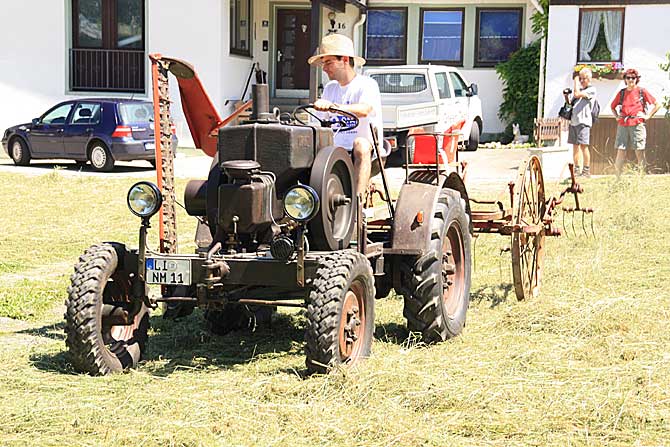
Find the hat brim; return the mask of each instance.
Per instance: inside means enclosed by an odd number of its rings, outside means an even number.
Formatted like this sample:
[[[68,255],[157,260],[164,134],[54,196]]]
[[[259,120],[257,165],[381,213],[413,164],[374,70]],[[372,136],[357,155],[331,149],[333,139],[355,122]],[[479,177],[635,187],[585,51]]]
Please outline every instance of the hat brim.
[[[328,53],[319,54],[311,57],[307,61],[309,65],[322,65],[321,58],[328,56],[347,56],[354,59],[355,65],[360,66],[365,65],[366,61],[364,58],[356,56]]]

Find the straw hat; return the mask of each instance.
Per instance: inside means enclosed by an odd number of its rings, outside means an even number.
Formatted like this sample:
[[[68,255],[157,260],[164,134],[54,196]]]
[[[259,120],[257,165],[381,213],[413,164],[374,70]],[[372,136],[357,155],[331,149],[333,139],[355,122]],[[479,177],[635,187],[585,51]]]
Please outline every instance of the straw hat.
[[[366,63],[365,58],[355,56],[354,45],[351,39],[343,35],[335,33],[326,36],[322,39],[321,44],[316,50],[317,54],[308,59],[308,64],[313,65],[317,65],[321,64],[321,58],[327,56],[347,56],[354,59],[356,65],[361,66]]]

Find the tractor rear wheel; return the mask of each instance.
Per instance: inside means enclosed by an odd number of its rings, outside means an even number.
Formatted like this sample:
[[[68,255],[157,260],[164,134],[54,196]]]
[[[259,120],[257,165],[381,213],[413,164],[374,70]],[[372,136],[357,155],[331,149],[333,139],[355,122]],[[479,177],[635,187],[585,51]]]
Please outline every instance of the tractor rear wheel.
[[[131,282],[129,273],[118,266],[126,249],[121,245],[102,244],[90,247],[80,258],[71,279],[66,302],[65,325],[66,343],[69,353],[70,360],[76,370],[94,375],[104,375],[122,371],[137,365],[142,356],[145,346],[149,324],[149,311],[142,301],[134,300],[130,292]]]
[[[471,238],[468,219],[465,209],[464,201],[458,192],[450,189],[442,189],[431,222],[431,237],[430,250],[424,255],[401,263],[402,285],[401,292],[404,297],[404,313],[409,331],[421,333],[425,342],[439,342],[460,334],[465,324],[466,314],[469,303],[469,294],[471,278]]]
[[[371,267],[366,257],[358,252],[346,250],[329,254],[323,257],[310,293],[307,309],[308,320],[305,337],[306,343],[305,351],[307,368],[310,373],[326,373],[336,365],[353,365],[360,359],[370,355],[374,331],[374,304],[375,294],[374,281]]]

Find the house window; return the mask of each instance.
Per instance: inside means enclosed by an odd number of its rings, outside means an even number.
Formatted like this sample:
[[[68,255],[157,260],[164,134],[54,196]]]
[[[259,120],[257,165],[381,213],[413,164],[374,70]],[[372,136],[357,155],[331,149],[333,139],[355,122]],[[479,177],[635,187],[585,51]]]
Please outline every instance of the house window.
[[[521,8],[505,9],[477,8],[476,41],[476,49],[475,66],[493,66],[500,62],[506,61],[512,53],[520,49],[521,45],[522,18],[523,12]]]
[[[70,52],[70,90],[78,91],[145,92],[145,37],[144,0],[72,0],[72,21],[73,25],[72,46]]]
[[[463,25],[464,9],[445,10],[447,9],[435,10],[421,9],[421,23],[420,52],[419,63],[435,62],[446,63],[453,65],[462,65],[463,57],[463,35],[464,29]]]
[[[366,32],[365,51],[365,57],[370,65],[378,65],[404,64],[406,63],[407,19],[407,8],[368,8]]]
[[[622,60],[622,51],[623,33],[624,13],[624,9],[580,9],[578,62],[609,62]]]
[[[231,0],[230,3],[230,53],[245,56],[251,57],[251,0]]]

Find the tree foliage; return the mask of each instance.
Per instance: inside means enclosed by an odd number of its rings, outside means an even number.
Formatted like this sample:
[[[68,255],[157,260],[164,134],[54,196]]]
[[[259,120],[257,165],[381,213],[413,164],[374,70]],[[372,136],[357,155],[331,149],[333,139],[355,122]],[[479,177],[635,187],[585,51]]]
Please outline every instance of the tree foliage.
[[[512,123],[518,123],[522,134],[533,135],[534,120],[537,110],[539,76],[540,54],[540,41],[538,40],[512,54],[508,61],[498,64],[496,70],[503,83],[503,100],[499,110],[499,116],[507,125],[505,133],[510,136]]]
[[[540,38],[547,36],[548,30],[549,6],[549,0],[539,0],[538,2],[542,7],[545,11],[543,13],[537,12],[531,17],[531,28],[534,33],[540,36]]]
[[[666,118],[670,118],[670,96],[664,96],[663,100],[662,101],[662,105],[666,110]],[[664,71],[670,73],[670,52],[669,52],[667,53],[666,54],[666,62],[664,63],[659,64],[659,67]]]

